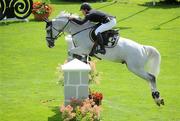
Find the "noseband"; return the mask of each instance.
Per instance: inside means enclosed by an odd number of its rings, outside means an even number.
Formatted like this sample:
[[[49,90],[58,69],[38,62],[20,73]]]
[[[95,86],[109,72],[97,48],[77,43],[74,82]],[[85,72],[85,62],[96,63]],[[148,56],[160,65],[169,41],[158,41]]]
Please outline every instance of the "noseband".
[[[64,30],[67,26],[69,24],[70,20],[68,18],[68,21],[63,28],[59,30],[54,27],[53,28],[52,21],[47,23],[47,27],[46,28],[50,26],[50,37],[46,37],[47,40],[48,38],[48,41],[54,42],[51,40],[56,40],[57,38],[61,36]],[[59,33],[54,37],[53,36],[53,32],[52,34],[53,30],[52,32],[53,29]]]

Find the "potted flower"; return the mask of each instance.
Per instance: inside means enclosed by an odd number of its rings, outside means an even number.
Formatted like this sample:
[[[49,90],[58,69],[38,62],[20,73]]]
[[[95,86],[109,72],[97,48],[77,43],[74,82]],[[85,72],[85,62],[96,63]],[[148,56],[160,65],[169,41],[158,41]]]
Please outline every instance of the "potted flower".
[[[103,97],[103,94],[98,92],[91,92],[93,93],[90,92],[89,98],[92,99],[94,99],[92,100],[96,103],[95,104],[99,106],[100,105],[101,105]]]
[[[34,2],[33,5],[32,14],[33,12],[35,20],[41,21],[45,19],[43,18],[48,18],[50,15],[52,11],[52,7],[46,3],[45,2],[41,2],[37,1],[39,2]]]

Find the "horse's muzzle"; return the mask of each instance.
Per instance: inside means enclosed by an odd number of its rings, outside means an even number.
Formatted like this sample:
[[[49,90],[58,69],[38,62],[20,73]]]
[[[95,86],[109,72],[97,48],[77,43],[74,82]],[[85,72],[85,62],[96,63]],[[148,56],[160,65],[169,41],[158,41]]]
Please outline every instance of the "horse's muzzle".
[[[48,41],[48,46],[49,48],[53,48],[55,46],[54,42]]]
[[[49,48],[53,48],[55,46],[53,45],[48,45]]]
[[[54,47],[54,43],[50,42],[50,44],[48,41],[48,46],[49,48],[53,48]]]

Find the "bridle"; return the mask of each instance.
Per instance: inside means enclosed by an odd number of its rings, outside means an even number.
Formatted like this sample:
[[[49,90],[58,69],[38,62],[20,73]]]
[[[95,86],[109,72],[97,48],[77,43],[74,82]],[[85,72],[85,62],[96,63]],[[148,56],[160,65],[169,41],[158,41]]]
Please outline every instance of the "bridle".
[[[46,21],[47,25],[46,27],[47,29],[50,25],[50,37],[46,37],[47,40],[51,42],[55,42],[53,41],[55,40],[59,37],[64,33],[64,30],[67,26],[69,24],[70,20],[68,18],[68,21],[63,28],[59,30],[54,27],[53,28],[52,21]],[[53,30],[52,32],[53,29],[59,33],[54,37],[53,36]]]
[[[43,20],[47,23],[46,28],[50,27],[50,30],[46,30],[50,32],[50,37],[46,37],[46,39],[49,45],[48,45],[50,48],[54,46],[54,40],[55,40],[63,34],[64,34],[64,30],[70,22],[71,21],[69,18],[67,22],[62,29],[59,30],[54,27],[53,28],[52,22],[52,21],[47,20],[49,19],[45,19]],[[88,30],[86,29],[90,29],[93,28],[97,25],[89,27],[83,29],[79,31],[74,33],[74,34],[71,35],[74,36],[78,34],[83,31]],[[53,36],[53,29],[57,32],[57,34],[54,38]],[[66,16],[65,18],[67,18]]]

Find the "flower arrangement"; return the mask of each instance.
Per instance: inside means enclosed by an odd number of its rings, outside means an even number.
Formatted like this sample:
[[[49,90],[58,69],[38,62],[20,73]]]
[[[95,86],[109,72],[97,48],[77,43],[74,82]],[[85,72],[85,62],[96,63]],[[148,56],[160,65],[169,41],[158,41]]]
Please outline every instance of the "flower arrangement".
[[[43,20],[44,17],[48,18],[52,11],[52,7],[46,3],[45,2],[41,2],[37,1],[38,2],[34,2],[33,5],[32,13],[33,13],[36,20]]]
[[[86,121],[100,121],[100,113],[101,109],[100,106],[96,105],[94,101],[92,100],[94,99],[86,99],[82,101],[77,99],[73,98],[70,103],[70,105],[66,106],[61,106],[60,111],[62,114],[62,119],[65,121],[83,121],[81,120]]]
[[[98,92],[92,92],[91,94],[90,92],[89,98],[92,99],[94,100],[92,101],[94,101],[96,105],[101,105],[102,100],[103,98],[103,94]]]

